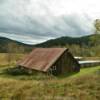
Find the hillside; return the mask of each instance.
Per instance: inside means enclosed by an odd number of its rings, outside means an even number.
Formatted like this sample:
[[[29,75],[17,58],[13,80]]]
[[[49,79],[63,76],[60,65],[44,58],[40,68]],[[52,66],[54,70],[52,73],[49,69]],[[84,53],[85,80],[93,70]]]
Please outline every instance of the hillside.
[[[4,52],[4,53],[8,51],[8,44],[15,44],[17,45],[15,46],[22,47],[26,50],[24,51],[29,51],[33,48],[31,47],[33,46],[25,44],[14,40],[9,39],[4,37],[0,37],[0,52]]]
[[[81,37],[69,37],[65,36],[67,37],[62,37],[55,39],[49,40],[43,43],[41,43],[35,46],[46,47],[59,46],[65,46],[66,44],[70,45],[74,45],[72,44],[83,46],[81,45],[85,46],[83,45],[88,46],[93,46],[99,41],[100,43],[100,40],[97,39],[100,39],[100,34],[92,34],[94,35],[90,35]]]
[[[29,52],[31,51],[33,47],[66,47],[70,49],[70,51],[74,54],[72,55],[79,56],[100,56],[100,34],[92,34],[94,35],[90,35],[82,37],[61,37],[56,39],[52,39],[47,41],[40,44],[34,45],[30,45],[22,43],[12,40],[6,38],[2,38],[1,36],[0,41],[0,52],[4,52],[2,53],[8,52],[9,48],[13,50],[10,52],[17,51],[18,51],[20,53],[22,50],[23,52],[22,48],[23,50],[24,48],[24,52]],[[13,46],[8,46],[8,44],[10,44]],[[12,45],[13,43],[14,45],[14,46]],[[16,49],[17,47],[17,50]]]

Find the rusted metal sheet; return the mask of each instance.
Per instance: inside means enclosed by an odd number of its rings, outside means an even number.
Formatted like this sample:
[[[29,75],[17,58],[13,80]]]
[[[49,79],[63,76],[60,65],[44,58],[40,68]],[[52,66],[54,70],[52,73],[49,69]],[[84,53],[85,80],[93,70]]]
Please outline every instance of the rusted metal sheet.
[[[49,69],[52,65],[64,52],[65,51],[68,49],[64,48],[34,48],[32,52],[26,57],[22,60],[23,61],[18,62],[18,65],[31,69],[39,70],[40,71],[44,71],[44,72],[48,70],[48,67]]]
[[[80,66],[82,67],[86,67],[99,66],[100,64],[100,60],[82,60],[84,61],[79,61]]]

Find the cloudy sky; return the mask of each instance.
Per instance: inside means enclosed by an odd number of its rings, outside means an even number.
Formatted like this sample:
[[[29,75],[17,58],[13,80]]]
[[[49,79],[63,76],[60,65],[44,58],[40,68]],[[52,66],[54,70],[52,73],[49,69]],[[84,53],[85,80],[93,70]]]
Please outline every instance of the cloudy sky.
[[[91,34],[93,34],[94,30],[93,23],[96,18],[100,18],[100,5],[99,0],[0,0],[0,36],[7,37],[16,40],[26,43],[30,44],[34,44],[39,43],[45,41],[49,39],[55,38],[63,36],[71,36],[75,37],[80,36]]]

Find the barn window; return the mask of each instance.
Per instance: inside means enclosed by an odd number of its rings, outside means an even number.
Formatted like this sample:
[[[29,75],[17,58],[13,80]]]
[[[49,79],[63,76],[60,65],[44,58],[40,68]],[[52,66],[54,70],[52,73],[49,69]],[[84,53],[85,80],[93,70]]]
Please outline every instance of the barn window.
[[[56,70],[56,66],[54,66],[53,65],[52,70]]]

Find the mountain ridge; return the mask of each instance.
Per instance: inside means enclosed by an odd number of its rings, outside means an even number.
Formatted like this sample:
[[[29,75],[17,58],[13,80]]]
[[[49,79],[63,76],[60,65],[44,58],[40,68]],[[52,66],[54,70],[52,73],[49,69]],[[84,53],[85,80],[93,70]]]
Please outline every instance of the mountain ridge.
[[[92,42],[98,42],[93,40],[95,39],[95,40],[99,38],[100,38],[100,34],[91,34],[93,35],[89,35],[80,37],[71,37],[65,36],[58,38],[49,40],[45,42],[35,45],[35,46],[40,47],[38,46],[42,47],[40,46],[45,47],[59,46],[65,46],[66,44],[70,45],[74,45],[72,44],[83,46],[81,45],[91,46],[95,44],[95,43]],[[93,44],[90,44],[91,41]]]
[[[27,44],[14,40],[4,37],[0,37],[0,52],[6,53],[8,51],[7,48],[8,50],[8,45],[11,44],[15,44],[20,47],[22,47],[26,50],[24,51],[31,51],[27,49],[29,48],[30,50],[33,46]]]
[[[91,34],[93,35],[89,35],[81,37],[69,37],[67,36],[54,39],[52,39],[42,43],[34,45],[31,45],[16,41],[17,40],[12,40],[8,38],[2,37],[0,37],[0,52],[7,52],[7,45],[10,43],[14,43],[18,45],[18,46],[22,46],[25,50],[26,51],[30,51],[33,49],[31,48],[38,47],[57,47],[61,46],[62,47],[68,45],[74,45],[85,46],[89,46],[87,47],[94,46],[97,42],[98,44],[98,39],[100,38],[100,34]]]

